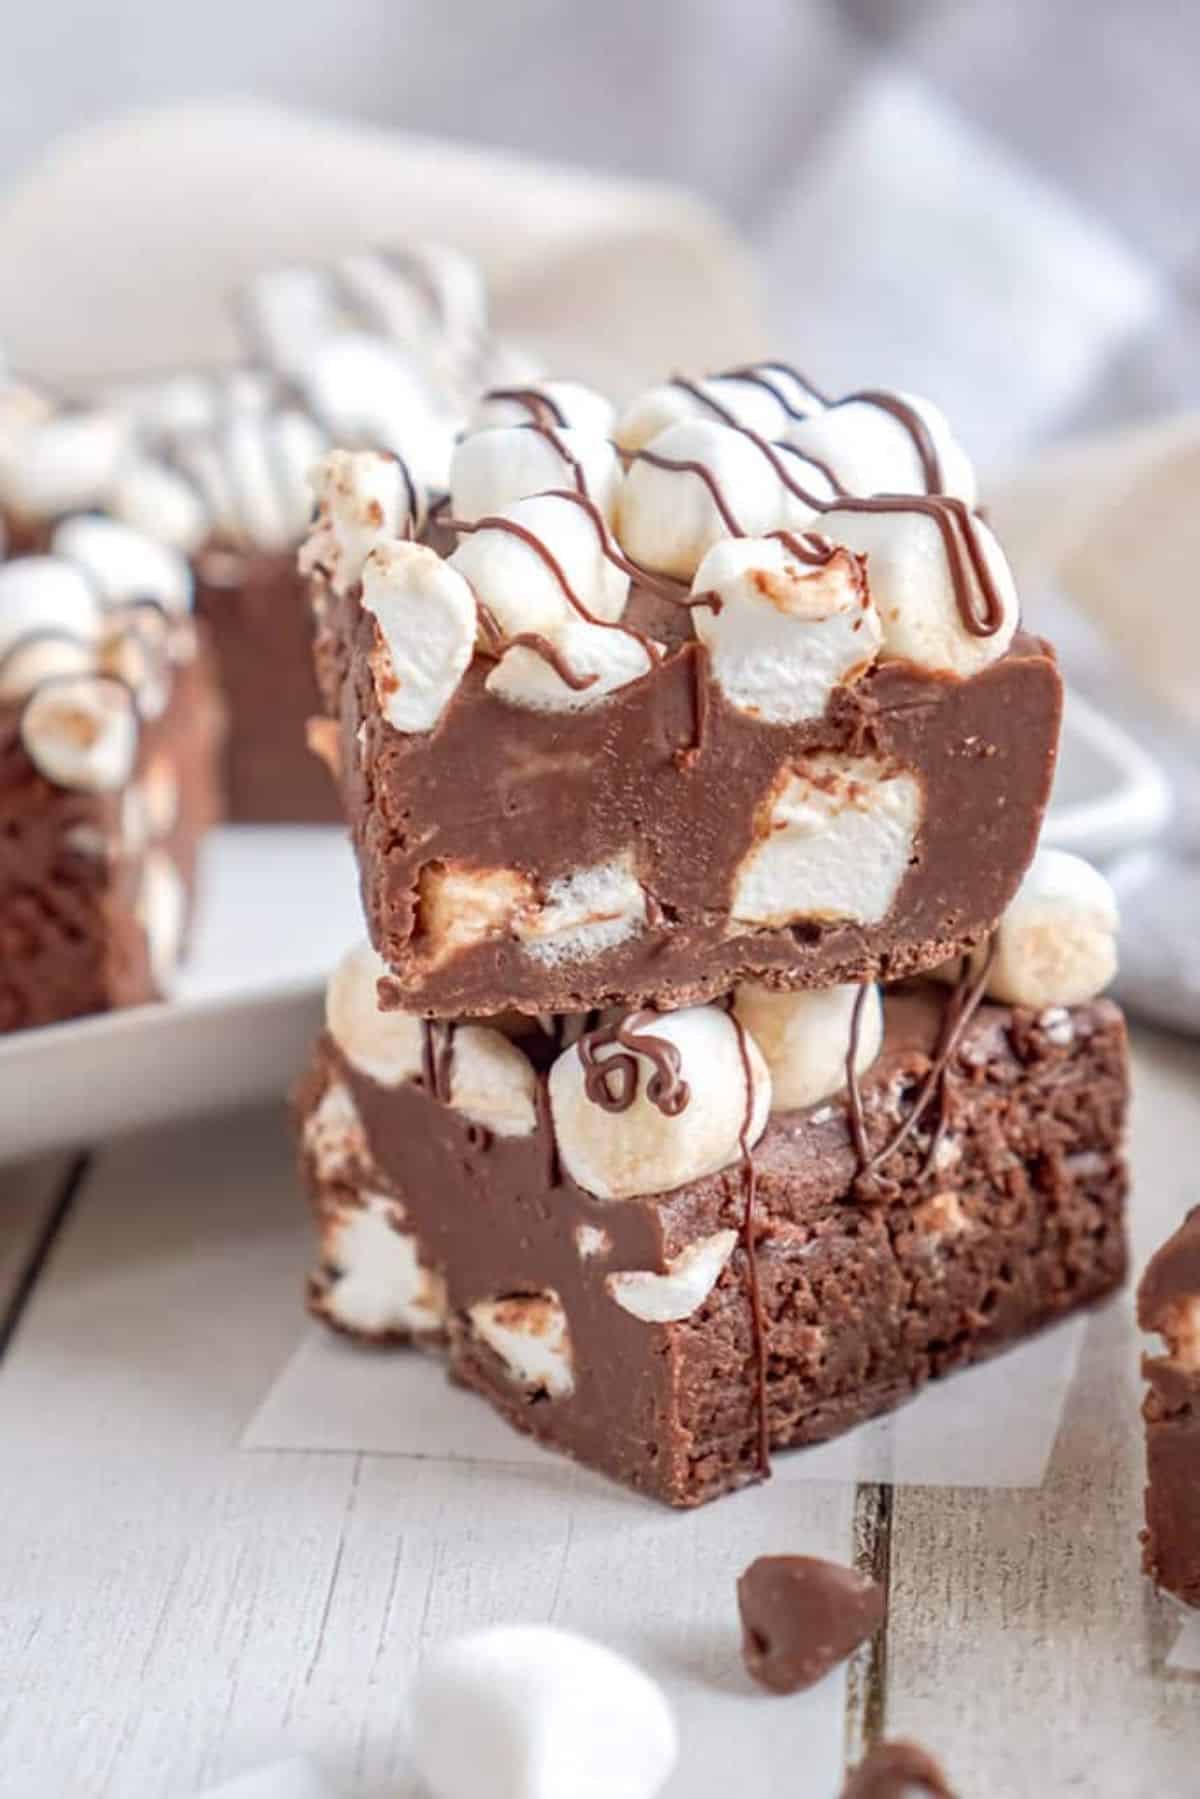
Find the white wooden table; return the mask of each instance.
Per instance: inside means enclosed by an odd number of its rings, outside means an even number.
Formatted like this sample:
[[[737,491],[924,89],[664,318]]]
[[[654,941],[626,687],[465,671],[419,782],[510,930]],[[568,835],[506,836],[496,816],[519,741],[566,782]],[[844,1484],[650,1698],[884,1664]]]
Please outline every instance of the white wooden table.
[[[258,1113],[179,1128],[70,1162],[0,1173],[0,1795],[4,1799],[180,1799],[249,1768],[302,1752],[317,1760],[337,1791],[361,1799],[408,1799],[400,1696],[421,1648],[437,1638],[497,1618],[545,1618],[590,1632],[635,1655],[669,1687],[686,1747],[669,1799],[724,1799],[741,1790],[792,1799],[835,1795],[846,1757],[880,1734],[912,1734],[937,1751],[966,1799],[1139,1798],[1200,1794],[1200,1678],[1163,1668],[1172,1623],[1137,1571],[1141,1470],[1136,1341],[1127,1298],[1094,1317],[1046,1482],[1040,1492],[772,1484],[688,1516],[663,1512],[565,1465],[506,1468],[361,1455],[248,1453],[237,1440],[295,1341],[308,1235],[280,1116]],[[812,1694],[782,1701],[752,1690],[738,1664],[732,1581],[753,1554],[786,1548],[856,1559],[887,1580],[891,1604],[884,1639]],[[1200,1047],[1142,1033],[1136,1043],[1134,1244],[1138,1263],[1200,1189]]]

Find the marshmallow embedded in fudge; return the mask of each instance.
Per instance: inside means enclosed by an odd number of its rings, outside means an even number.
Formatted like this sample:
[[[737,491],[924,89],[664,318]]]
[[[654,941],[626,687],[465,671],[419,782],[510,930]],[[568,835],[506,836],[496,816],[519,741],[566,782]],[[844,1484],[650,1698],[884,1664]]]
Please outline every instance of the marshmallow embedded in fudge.
[[[690,581],[712,545],[739,532],[755,537],[792,522],[779,476],[754,440],[733,427],[701,419],[669,426],[636,455],[626,475],[618,507],[618,532],[623,548],[637,562],[657,572]],[[700,464],[709,478],[693,469],[677,466],[663,467],[650,458],[661,458],[672,464]],[[722,497],[719,504],[710,481]]]
[[[423,1066],[423,1038],[420,1018],[403,1011],[381,1011],[378,1002],[378,982],[387,972],[386,964],[366,941],[344,955],[329,980],[326,991],[325,1020],[327,1030],[350,1065],[382,1086],[396,1086],[420,1076]]]
[[[362,606],[376,621],[376,640],[368,659],[381,712],[393,729],[409,734],[432,730],[449,704],[474,654],[478,623],[475,599],[466,579],[429,548],[399,538],[379,543],[367,557],[362,569]]]
[[[739,867],[730,909],[739,924],[782,926],[799,917],[874,923],[886,918],[913,859],[924,810],[924,797],[918,777],[875,758],[816,752],[785,768],[759,815],[756,842]]]
[[[65,519],[53,532],[51,553],[75,563],[90,578],[103,604],[108,607],[124,606],[150,600],[167,612],[187,612],[192,602],[192,576],[185,556],[121,521],[107,517],[84,514]]]
[[[403,1209],[390,1195],[365,1189],[356,1191],[354,1200],[345,1202],[325,1224],[321,1234],[321,1271],[312,1284],[312,1308],[332,1322],[359,1335],[377,1338],[399,1334],[426,1335],[440,1331],[446,1316],[445,1285],[440,1276],[421,1264],[418,1240],[403,1229]]]
[[[665,1323],[679,1321],[695,1312],[708,1297],[737,1246],[738,1232],[728,1229],[714,1233],[687,1246],[675,1256],[667,1259],[665,1271],[661,1273],[640,1270],[608,1275],[605,1284],[607,1290],[618,1305],[644,1323]]]
[[[1077,856],[1061,850],[1040,848],[999,923],[987,986],[988,995],[1007,1004],[1043,1008],[1078,1005],[1094,999],[1109,985],[1117,970],[1118,907],[1111,885],[1100,872]]]
[[[526,910],[514,923],[514,933],[529,954],[549,967],[582,960],[599,954],[638,933],[647,920],[647,895],[636,875],[631,852],[605,863],[587,866],[550,882],[537,908]]]
[[[882,625],[884,658],[910,661],[920,666],[965,678],[975,673],[1007,652],[1017,628],[1019,608],[1014,581],[1003,551],[986,525],[974,515],[964,523],[947,503],[934,503],[942,524],[916,503],[888,499],[866,502],[889,509],[872,511],[836,506],[822,515],[818,530],[831,541],[866,557],[868,586]],[[989,621],[986,633],[971,629],[964,620],[953,572],[957,559],[965,604],[976,618]],[[983,581],[973,565],[972,547],[977,551],[984,573]]]
[[[149,964],[154,983],[160,993],[165,992],[181,956],[187,915],[187,895],[182,878],[171,856],[162,848],[150,848],[144,856],[135,908],[135,912],[145,934]]]
[[[518,1294],[476,1303],[466,1310],[470,1330],[499,1357],[511,1379],[518,1385],[551,1398],[567,1397],[575,1390],[573,1352],[566,1314],[558,1295],[552,1289],[534,1294]]]
[[[93,792],[112,791],[123,787],[132,774],[138,745],[138,727],[133,698],[124,683],[99,673],[84,673],[47,680],[34,691],[23,711],[20,730],[24,748],[41,775],[61,787]]]
[[[548,712],[574,712],[590,709],[649,672],[654,664],[650,649],[634,634],[569,618],[543,634],[545,641],[538,649],[518,643],[507,649],[485,681],[487,690],[508,703],[529,710]]]
[[[935,492],[959,498],[972,508],[978,495],[974,468],[958,443],[942,410],[930,400],[909,394],[880,392],[877,396],[851,396],[789,424],[787,443],[830,468],[843,492],[857,496]],[[932,453],[934,480],[929,484],[920,446],[922,438]]]
[[[531,1062],[522,1049],[495,1027],[480,1024],[466,1023],[451,1027],[450,1106],[500,1138],[530,1135],[537,1125],[537,1077]]]
[[[771,1104],[770,1076],[758,1047],[733,1018],[715,1006],[699,1006],[661,1015],[645,1011],[629,1014],[621,1023],[587,1034],[558,1057],[549,1074],[549,1097],[560,1158],[574,1182],[602,1199],[625,1199],[675,1188],[733,1164],[761,1136]]]
[[[870,596],[861,561],[848,551],[833,551],[825,561],[809,562],[780,537],[727,539],[715,545],[702,560],[692,585],[692,595],[713,594],[719,606],[696,606],[690,615],[697,635],[708,648],[714,680],[735,708],[770,723],[789,723],[822,716],[834,687],[853,680],[875,661],[882,639],[880,620]],[[821,552],[799,539],[800,547],[819,559]]]
[[[512,503],[552,489],[579,487],[579,480],[610,526],[614,520],[622,476],[619,458],[607,439],[575,429],[537,428],[529,424],[510,427],[491,427],[473,432],[457,443],[451,463],[449,481],[452,515],[471,521],[498,512]]]
[[[585,616],[607,622],[619,619],[628,597],[629,577],[606,553],[606,537],[589,511],[566,494],[541,494],[512,503],[493,516],[497,521],[462,535],[448,562],[468,581],[482,609],[506,640],[525,633],[552,634],[558,625]]]
[[[10,698],[30,691],[42,680],[56,676],[83,673],[92,667],[103,624],[102,610],[92,585],[80,569],[59,557],[31,556],[0,564],[0,698]]]
[[[317,1178],[322,1181],[348,1181],[368,1166],[370,1161],[363,1124],[349,1087],[342,1080],[330,1080],[318,1103],[305,1119],[302,1131],[302,1146],[312,1160]]]
[[[736,990],[734,1012],[759,1047],[771,1075],[772,1111],[785,1111],[812,1106],[845,1087],[853,1018],[861,989],[855,984],[845,984],[826,989],[777,993],[756,983],[745,983]],[[855,1070],[861,1076],[877,1058],[883,1039],[883,1011],[879,988],[871,986],[860,1007]]]
[[[514,426],[532,422],[581,431],[595,437],[606,438],[611,435],[616,410],[606,397],[581,383],[569,380],[538,379],[513,389],[495,389],[482,395],[474,410],[471,423],[472,430],[490,426]]]
[[[325,455],[312,471],[310,481],[318,504],[317,520],[300,553],[301,572],[323,571],[336,591],[344,595],[360,582],[366,558],[380,542],[413,535],[424,518],[419,492],[415,493],[403,464],[396,457],[382,452],[336,449]],[[414,497],[419,505],[418,516],[413,513]]]
[[[436,1648],[426,1659],[414,1683],[410,1700],[415,1766],[434,1799],[656,1799],[678,1757],[678,1737],[672,1714],[660,1689],[634,1665],[605,1647],[547,1625],[503,1625],[469,1635]]]
[[[15,433],[11,439],[0,441],[0,503],[22,518],[46,519],[104,503],[130,442],[131,422],[117,410],[92,410],[56,413],[44,422]]]

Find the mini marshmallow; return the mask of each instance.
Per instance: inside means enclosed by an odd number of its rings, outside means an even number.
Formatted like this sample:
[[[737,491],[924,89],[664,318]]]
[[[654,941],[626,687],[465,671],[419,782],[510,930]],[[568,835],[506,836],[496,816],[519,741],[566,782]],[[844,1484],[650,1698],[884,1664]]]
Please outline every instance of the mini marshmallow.
[[[792,423],[786,433],[789,444],[830,467],[843,491],[858,497],[882,493],[925,494],[925,476],[913,434],[887,407],[851,397]],[[961,499],[972,508],[976,503],[977,485],[973,468],[940,408],[923,397],[897,393],[894,400],[912,410],[927,430],[942,470],[938,491]]]
[[[54,556],[29,556],[0,565],[0,696],[8,698],[30,691],[41,680],[53,675],[80,673],[92,665],[102,623],[101,609],[89,580],[72,564]]]
[[[610,1234],[605,1230],[589,1224],[580,1224],[575,1229],[574,1236],[577,1252],[581,1260],[587,1261],[609,1253],[612,1246]]]
[[[162,849],[152,848],[145,854],[135,911],[146,938],[148,958],[154,983],[160,994],[165,994],[181,955],[187,915],[187,895],[182,878],[172,858]]]
[[[853,1014],[861,989],[852,983],[826,989],[776,993],[756,983],[745,983],[736,990],[734,1012],[760,1048],[771,1075],[773,1111],[785,1111],[812,1106],[844,1088]],[[878,987],[871,986],[861,1007],[855,1070],[861,1076],[879,1055],[883,1037],[883,1010]]]
[[[507,650],[485,681],[488,691],[512,705],[543,712],[576,712],[590,709],[645,675],[654,665],[648,648],[630,633],[569,618],[543,635],[577,681],[587,681],[587,685],[578,688],[563,678],[546,656],[529,646],[515,645]]]
[[[549,1398],[568,1397],[574,1390],[573,1354],[565,1311],[557,1294],[552,1289],[533,1295],[514,1295],[469,1306],[467,1316],[472,1331],[494,1351],[514,1381],[532,1392],[545,1393]]]
[[[832,541],[867,557],[868,586],[882,623],[884,656],[967,678],[1006,653],[1017,627],[1019,610],[1014,581],[1005,556],[991,531],[976,517],[972,529],[1000,605],[1001,623],[990,636],[976,636],[963,624],[951,576],[951,567],[942,533],[935,519],[912,510],[866,513],[836,508],[823,515],[818,529]],[[982,611],[982,600],[961,532],[952,524],[977,609]]]
[[[325,455],[311,472],[310,481],[318,503],[318,520],[301,550],[299,567],[306,573],[322,568],[338,593],[346,593],[359,583],[367,556],[380,543],[407,535],[406,526],[415,531],[420,521],[412,519],[410,491],[401,464],[393,457],[379,452],[336,449]]]
[[[237,413],[204,443],[190,445],[191,460],[229,534],[264,550],[282,553],[299,543],[310,523],[311,505],[310,472],[329,446],[326,435],[308,415],[296,409],[261,414]]]
[[[31,760],[45,778],[62,787],[95,792],[120,789],[131,776],[137,751],[138,727],[132,696],[122,684],[102,674],[81,674],[51,681],[39,687],[28,701],[21,719],[21,740]]]
[[[131,422],[113,410],[56,413],[43,424],[19,431],[11,443],[0,446],[0,500],[15,513],[30,518],[46,519],[104,503],[129,444]]]
[[[1118,906],[1111,886],[1102,874],[1080,858],[1063,850],[1040,848],[1000,922],[995,939],[995,953],[987,983],[988,995],[1005,1003],[1039,1009],[1083,1004],[1099,995],[1109,984],[1117,971]]]
[[[580,869],[549,883],[541,907],[515,921],[515,933],[528,954],[549,967],[593,957],[638,933],[646,923],[646,894],[634,872],[632,855]]]
[[[577,604],[573,604],[550,564],[523,537],[500,526],[487,526],[461,537],[448,563],[470,583],[476,597],[506,639],[528,632],[551,635],[558,626],[584,614],[599,620],[616,621],[625,607],[630,578],[608,558],[597,523],[584,507],[565,497],[545,493],[518,501],[494,515],[533,535],[556,562]]]
[[[450,1106],[500,1138],[531,1135],[537,1124],[537,1076],[526,1054],[498,1029],[478,1024],[461,1024],[453,1029],[450,1086]]]
[[[147,766],[138,786],[148,834],[153,838],[164,838],[174,829],[179,817],[179,784],[172,759],[160,752]]]
[[[759,829],[758,839],[737,872],[731,910],[737,923],[779,927],[801,918],[875,923],[887,916],[911,863],[925,806],[919,778],[875,759],[817,751],[784,770]]]
[[[613,521],[622,478],[621,463],[608,439],[575,430],[554,428],[553,439],[528,426],[484,428],[467,436],[456,445],[449,472],[452,515],[469,521],[497,513],[516,501],[555,489],[578,487],[572,462],[580,468],[587,493],[610,525]]]
[[[335,969],[326,988],[325,1026],[350,1065],[382,1086],[393,1087],[420,1076],[423,1065],[423,1037],[420,1019],[402,1011],[381,1011],[378,1002],[378,982],[387,972],[386,964],[369,943],[364,942],[345,954]]]
[[[432,730],[449,704],[474,654],[478,617],[474,597],[466,579],[429,548],[398,539],[379,543],[367,557],[362,570],[362,605],[376,620],[376,641],[369,658],[378,703],[385,718],[396,730],[410,735]]]
[[[858,677],[874,661],[882,640],[882,628],[857,559],[847,552],[838,552],[822,567],[804,563],[779,539],[729,539],[715,545],[702,561],[691,587],[694,595],[714,593],[721,608],[695,607],[690,615],[697,635],[708,647],[714,679],[736,709],[772,723],[790,723],[823,715],[834,687]]]
[[[368,1165],[369,1159],[364,1128],[352,1095],[347,1085],[342,1080],[332,1080],[326,1087],[317,1106],[305,1119],[302,1131],[302,1146],[313,1161],[317,1178],[323,1181],[345,1180]]]
[[[549,1626],[508,1625],[477,1632],[436,1648],[425,1661],[412,1689],[413,1754],[417,1771],[435,1799],[656,1799],[676,1763],[679,1740],[672,1714],[660,1689],[633,1664],[601,1645]]]
[[[690,581],[710,547],[733,534],[703,477],[692,470],[660,467],[639,457],[630,466],[621,492],[618,513],[618,533],[624,549],[636,561],[656,571]],[[690,461],[702,464],[718,487],[729,513],[743,533],[760,537],[785,522],[784,488],[766,456],[751,439],[732,427],[702,419],[672,425],[651,440],[646,450],[675,462]]]
[[[787,407],[771,387],[732,373],[706,377],[686,386],[671,381],[645,391],[620,415],[613,433],[616,443],[629,454],[645,447],[670,426],[693,420],[729,422],[721,416],[726,412],[737,426],[751,429],[770,441],[782,437],[791,421]]]
[[[403,1212],[391,1195],[361,1189],[357,1203],[343,1206],[322,1232],[321,1250],[323,1269],[313,1284],[313,1308],[331,1321],[352,1332],[373,1338],[397,1334],[427,1335],[441,1330],[446,1316],[445,1284],[441,1277],[421,1264],[418,1239],[402,1230]]]
[[[198,550],[208,535],[211,522],[209,510],[197,486],[183,474],[145,455],[125,464],[118,475],[109,498],[109,510],[114,518],[188,556]]]
[[[53,533],[51,552],[78,565],[91,580],[103,604],[111,608],[149,599],[169,612],[186,612],[192,603],[192,576],[185,556],[117,519],[84,514],[64,520]]]
[[[588,1096],[586,1068],[577,1043],[556,1059],[549,1076],[549,1094],[560,1159],[574,1181],[601,1199],[623,1199],[671,1190],[733,1164],[746,1146],[755,1143],[765,1127],[771,1101],[770,1075],[758,1047],[721,1008],[698,1006],[650,1018],[639,1029],[674,1046],[680,1058],[679,1078],[689,1086],[688,1104],[672,1115],[663,1113],[647,1095],[655,1065],[643,1054],[612,1044],[595,1052],[601,1066],[616,1056],[631,1056],[637,1068],[636,1093],[625,1110],[611,1111]],[[751,1092],[746,1095],[748,1063]]]
[[[306,362],[299,378],[314,414],[334,441],[346,444],[376,446],[404,457],[420,490],[445,490],[454,436],[453,427],[434,413],[430,394],[413,353],[374,335],[340,332],[320,343]]]
[[[646,1323],[666,1323],[679,1321],[695,1312],[708,1297],[732,1255],[738,1240],[738,1232],[726,1229],[698,1240],[667,1260],[665,1272],[635,1271],[609,1275],[606,1279],[606,1288],[616,1303],[633,1316]]]
[[[557,429],[561,426],[587,433],[593,437],[608,438],[612,433],[615,409],[604,396],[580,383],[567,380],[534,380],[522,384],[522,393],[542,396],[550,405],[542,408],[524,399],[503,397],[496,393],[485,393],[477,404],[471,423],[472,430],[488,426],[525,424],[531,422],[545,422]]]
[[[531,881],[517,870],[503,867],[474,868],[458,863],[428,863],[419,876],[419,905],[427,960],[431,967],[489,937],[512,934],[523,921],[535,915],[537,901]]]

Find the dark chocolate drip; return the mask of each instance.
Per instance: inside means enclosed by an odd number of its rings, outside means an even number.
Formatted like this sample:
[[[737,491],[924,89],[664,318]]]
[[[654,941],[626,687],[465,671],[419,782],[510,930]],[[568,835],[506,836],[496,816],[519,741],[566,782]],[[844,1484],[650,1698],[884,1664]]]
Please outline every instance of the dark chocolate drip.
[[[534,387],[499,387],[487,391],[482,397],[483,403],[490,400],[511,401],[524,407],[534,423],[555,425],[567,429],[569,421],[559,405],[548,395]]]
[[[867,998],[874,984],[866,982],[860,985],[853,1004],[845,1065],[851,1135],[860,1173],[866,1168],[869,1152],[862,1098],[857,1066],[861,1035],[862,1016]]]
[[[549,1091],[549,1070],[536,1076],[534,1094],[535,1112],[538,1130],[542,1133],[547,1159],[547,1185],[550,1190],[556,1190],[561,1184],[561,1170]]]
[[[785,529],[780,529],[767,533],[768,538],[779,540],[796,560],[808,566],[825,568],[838,552],[839,547],[829,539],[814,533],[798,533]]]
[[[509,640],[508,648],[523,647],[547,663],[568,688],[575,692],[583,691],[594,685],[599,677],[594,673],[579,675],[570,665],[559,649],[547,638],[538,632],[521,633]]]
[[[676,374],[670,378],[669,385],[677,388],[686,393],[710,411],[720,422],[738,428],[740,423],[736,415],[717,400],[699,384]]]
[[[426,1019],[421,1021],[422,1035],[422,1077],[426,1088],[433,1098],[448,1106],[451,1102],[456,1025],[451,1022],[439,1023]]]
[[[691,654],[689,668],[693,716],[692,744],[676,752],[676,761],[679,767],[686,771],[694,768],[702,753],[705,740],[709,703],[710,660],[707,646],[698,640],[690,646]]]
[[[751,1311],[755,1372],[755,1406],[757,1425],[757,1452],[760,1477],[769,1478],[771,1470],[768,1383],[768,1358],[766,1326],[760,1287],[755,1228],[755,1209],[757,1194],[756,1171],[749,1141],[754,1109],[754,1082],[745,1029],[732,1008],[727,1014],[736,1033],[745,1087],[745,1103],[739,1134],[739,1145],[745,1193],[742,1227],[742,1238],[747,1266],[747,1281]]]
[[[585,1091],[590,1102],[609,1112],[618,1113],[630,1109],[637,1095],[639,1076],[638,1055],[645,1057],[652,1065],[645,1091],[647,1100],[665,1116],[676,1117],[686,1109],[691,1098],[689,1084],[680,1077],[681,1057],[677,1045],[647,1029],[657,1015],[643,1008],[608,1025],[581,1034],[576,1047],[585,1071]],[[600,1061],[597,1051],[616,1046],[618,1053]]]
[[[631,460],[640,460],[670,472],[686,472],[694,474],[703,481],[724,524],[732,537],[741,538],[747,535],[730,508],[727,498],[718,480],[703,462],[693,459],[669,457],[644,447],[634,452]],[[741,431],[745,428],[732,427]]]
[[[598,506],[586,490],[552,489],[537,497],[555,497],[579,504],[587,511],[597,531],[602,552],[609,562],[657,596],[689,610],[701,606],[710,606],[719,611],[722,603],[713,595],[689,596],[684,584],[650,570],[629,556],[614,538]],[[648,640],[641,640],[649,648]]]
[[[901,396],[889,390],[865,390],[845,396],[837,405],[856,403],[867,404],[885,412],[897,420],[909,435],[921,466],[926,494],[941,494],[944,478],[944,473],[939,452],[930,429],[918,410]]]
[[[588,498],[589,491],[585,473],[579,460],[562,441],[554,427],[540,422],[532,421],[528,424],[517,428],[531,431],[548,442],[570,471],[578,494]]]
[[[796,422],[802,422],[813,415],[809,412],[797,410],[780,387],[770,377],[772,373],[785,374],[811,393],[819,406],[824,406],[829,403],[803,376],[786,364],[775,362],[767,362],[761,364],[743,365],[722,372],[721,378],[741,381],[758,386],[770,394],[777,402],[788,417]]]

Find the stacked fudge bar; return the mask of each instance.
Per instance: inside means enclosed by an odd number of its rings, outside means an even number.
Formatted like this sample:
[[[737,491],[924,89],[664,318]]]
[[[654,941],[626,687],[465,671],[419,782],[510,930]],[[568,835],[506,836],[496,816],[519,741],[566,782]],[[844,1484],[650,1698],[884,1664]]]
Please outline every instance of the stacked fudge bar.
[[[191,612],[191,579],[186,560],[120,522],[96,514],[60,522],[45,554],[18,556],[0,564],[0,1032],[23,1028],[162,997],[185,944],[195,890],[198,847],[217,811],[221,710],[207,655]]]
[[[297,573],[296,554],[313,512],[308,470],[330,444],[364,444],[399,451],[429,486],[445,487],[452,442],[474,396],[504,368],[525,366],[490,334],[486,290],[477,268],[457,251],[426,245],[346,257],[332,266],[274,270],[255,280],[236,302],[247,358],[244,366],[209,374],[185,373],[116,388],[86,406],[57,406],[15,382],[0,399],[0,504],[14,545],[41,548],[59,517],[91,507],[102,508],[190,558],[198,613],[209,629],[230,723],[224,772],[227,811],[234,820],[320,822],[341,817],[327,772],[306,746],[306,725],[319,707],[313,673],[310,611]]]
[[[767,364],[653,390],[616,421],[599,397],[570,383],[541,383],[487,397],[455,449],[444,503],[396,458],[335,451],[321,466],[319,517],[301,558],[312,579],[326,753],[342,784],[371,940],[345,959],[329,986],[326,1029],[299,1100],[303,1168],[315,1202],[321,1247],[311,1304],[331,1324],[360,1336],[442,1345],[455,1377],[487,1397],[514,1426],[672,1504],[694,1505],[766,1473],[772,1450],[825,1439],[1111,1290],[1123,1275],[1125,1047],[1121,1014],[1100,996],[1114,969],[1115,912],[1106,882],[1072,856],[1035,849],[1055,759],[1061,691],[1050,647],[1021,632],[1007,563],[976,511],[973,473],[939,413],[927,403],[875,390],[830,403],[788,368]]]

